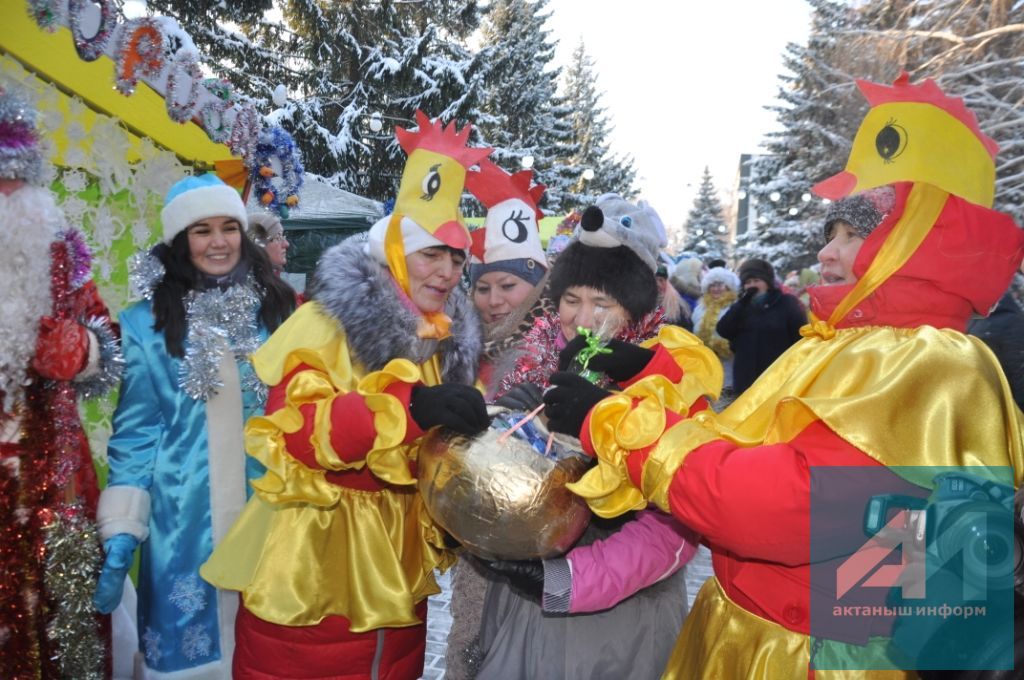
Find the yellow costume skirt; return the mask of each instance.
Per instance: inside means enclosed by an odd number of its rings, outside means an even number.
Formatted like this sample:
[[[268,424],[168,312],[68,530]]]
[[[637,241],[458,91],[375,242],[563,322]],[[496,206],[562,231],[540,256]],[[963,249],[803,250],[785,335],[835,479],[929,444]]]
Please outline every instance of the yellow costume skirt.
[[[820,680],[907,680],[918,677],[915,672],[892,670],[852,671],[816,671],[812,674],[808,671],[810,656],[810,637],[790,630],[747,611],[729,599],[716,578],[712,577],[702,587],[674,648],[662,680],[714,679],[719,680],[803,680],[809,678]]]
[[[440,591],[434,578],[434,568],[446,569],[453,558],[441,548],[442,537],[432,522],[415,487],[400,490],[368,491],[340,488],[338,503],[328,508],[305,503],[271,505],[254,494],[233,528],[199,571],[205,580],[220,588],[240,591],[247,608],[262,620],[289,626],[315,625],[330,614],[349,618],[352,632],[363,632],[383,627],[404,627],[422,623],[415,614],[416,603]]]

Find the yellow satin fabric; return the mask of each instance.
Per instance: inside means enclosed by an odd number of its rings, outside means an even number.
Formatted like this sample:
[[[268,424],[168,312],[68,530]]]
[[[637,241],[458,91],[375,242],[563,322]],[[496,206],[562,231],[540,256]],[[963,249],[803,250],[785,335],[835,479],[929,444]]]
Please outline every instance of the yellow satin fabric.
[[[301,362],[311,366],[287,383],[285,406],[274,414],[251,418],[245,427],[247,452],[267,466],[267,475],[252,483],[256,491],[237,522],[201,570],[202,577],[217,587],[241,591],[247,608],[263,620],[285,625],[312,625],[333,614],[349,618],[353,632],[418,624],[413,607],[427,596],[439,592],[432,570],[448,568],[454,561],[416,491],[408,463],[415,458],[415,446],[405,445],[406,419],[403,404],[383,390],[396,382],[438,384],[441,370],[435,357],[419,367],[404,359],[390,361],[382,370],[366,374],[351,359],[343,330],[313,302],[302,306],[252,358],[259,377],[272,385]],[[354,390],[362,395],[373,414],[376,437],[364,460],[343,461],[330,444],[332,400]],[[370,492],[339,487],[325,480],[325,471],[311,469],[289,456],[283,435],[302,428],[300,405],[315,404],[316,418],[313,441],[317,462],[331,470],[370,468],[377,478],[408,488]]]
[[[599,465],[575,484],[567,484],[568,488],[588,500],[595,513],[603,517],[612,517],[627,511],[641,509],[647,505],[644,495],[630,484],[625,469],[625,457],[630,451],[651,445],[665,429],[665,409],[684,415],[701,396],[714,400],[720,395],[723,381],[722,365],[714,352],[702,344],[699,338],[679,327],[665,325],[656,336],[640,345],[648,348],[661,344],[684,371],[683,379],[675,384],[662,375],[652,375],[637,381],[624,394],[630,395],[602,401],[592,417],[591,436],[594,442],[603,442],[605,453],[617,462],[613,465]],[[612,489],[611,498],[605,498],[601,492],[606,489]]]
[[[716,578],[710,578],[702,587],[686,620],[661,680],[727,679],[732,680],[802,680],[807,678],[810,658],[810,638],[752,614],[729,600]],[[814,671],[815,680],[907,680],[918,677],[915,672],[892,670],[856,671]],[[884,659],[884,640],[878,640],[867,647]],[[858,659],[863,660],[866,649],[859,648]]]
[[[689,451],[711,440],[724,439],[745,446],[789,442],[810,423],[820,419],[842,438],[886,466],[1012,466],[1016,486],[1020,486],[1023,466],[1022,417],[995,357],[980,340],[954,331],[925,326],[916,328],[866,327],[837,330],[831,340],[808,336],[789,349],[745,393],[720,414],[705,412],[665,430],[659,409],[677,410],[678,402],[639,383],[597,404],[591,416],[591,435],[599,463],[572,488],[600,515],[608,518],[635,508],[648,498],[668,512],[667,488]],[[626,473],[625,460],[630,451],[655,444],[642,474],[642,489],[635,488]],[[929,479],[909,479],[915,483],[930,487]]]

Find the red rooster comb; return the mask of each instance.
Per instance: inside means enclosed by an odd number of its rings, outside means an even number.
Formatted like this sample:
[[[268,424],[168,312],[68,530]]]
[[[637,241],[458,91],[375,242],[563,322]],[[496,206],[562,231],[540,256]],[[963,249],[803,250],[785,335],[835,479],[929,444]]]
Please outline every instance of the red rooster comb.
[[[532,182],[533,174],[531,170],[522,170],[511,175],[499,166],[489,160],[484,160],[479,163],[479,172],[467,173],[466,188],[488,209],[506,200],[514,198],[521,200],[533,208],[538,221],[544,216],[538,205],[547,187]]]
[[[493,150],[489,147],[465,147],[472,127],[467,124],[461,131],[457,131],[454,121],[445,127],[438,118],[431,122],[423,111],[417,110],[415,115],[418,128],[414,132],[397,126],[395,132],[401,148],[409,155],[416,149],[429,150],[453,158],[465,168],[469,168],[484,159]]]

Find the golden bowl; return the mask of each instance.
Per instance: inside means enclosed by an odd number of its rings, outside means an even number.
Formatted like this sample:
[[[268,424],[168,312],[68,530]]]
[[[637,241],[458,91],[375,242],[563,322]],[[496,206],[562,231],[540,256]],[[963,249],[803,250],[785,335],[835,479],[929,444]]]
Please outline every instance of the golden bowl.
[[[587,527],[591,513],[585,501],[565,488],[566,483],[577,481],[589,466],[583,458],[569,455],[556,460],[544,456],[525,441],[514,436],[502,438],[502,432],[492,429],[472,437],[436,428],[423,437],[418,456],[419,489],[432,518],[473,554],[483,558],[517,560],[550,558],[563,554],[572,547]],[[579,447],[578,440],[557,435],[560,447]]]

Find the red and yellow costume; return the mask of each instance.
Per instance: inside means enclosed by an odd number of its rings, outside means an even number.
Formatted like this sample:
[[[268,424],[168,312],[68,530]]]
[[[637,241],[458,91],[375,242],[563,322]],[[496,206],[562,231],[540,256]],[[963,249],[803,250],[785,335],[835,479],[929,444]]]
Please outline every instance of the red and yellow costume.
[[[906,156],[870,167],[876,132],[893,121],[916,122],[918,132],[961,141],[973,168],[992,166],[993,149],[961,102],[945,98],[932,83],[910,87],[903,78],[890,88],[861,84],[874,105],[856,139],[847,172],[816,190],[836,199],[848,192],[893,183],[897,206],[864,242],[854,264],[857,284],[809,289],[815,320],[801,332],[805,337],[777,360],[746,393],[719,415],[706,411],[685,419],[690,402],[649,377],[596,404],[583,426],[583,440],[600,462],[574,487],[601,516],[614,516],[652,501],[704,536],[712,551],[716,578],[705,584],[684,627],[664,678],[908,677],[903,671],[809,672],[810,528],[810,469],[815,466],[1012,466],[1017,487],[1024,469],[1022,418],[995,358],[980,341],[962,334],[972,312],[985,314],[999,298],[1024,255],[1024,234],[1009,217],[989,209],[994,169],[962,175],[919,168],[935,159],[908,149]]]

